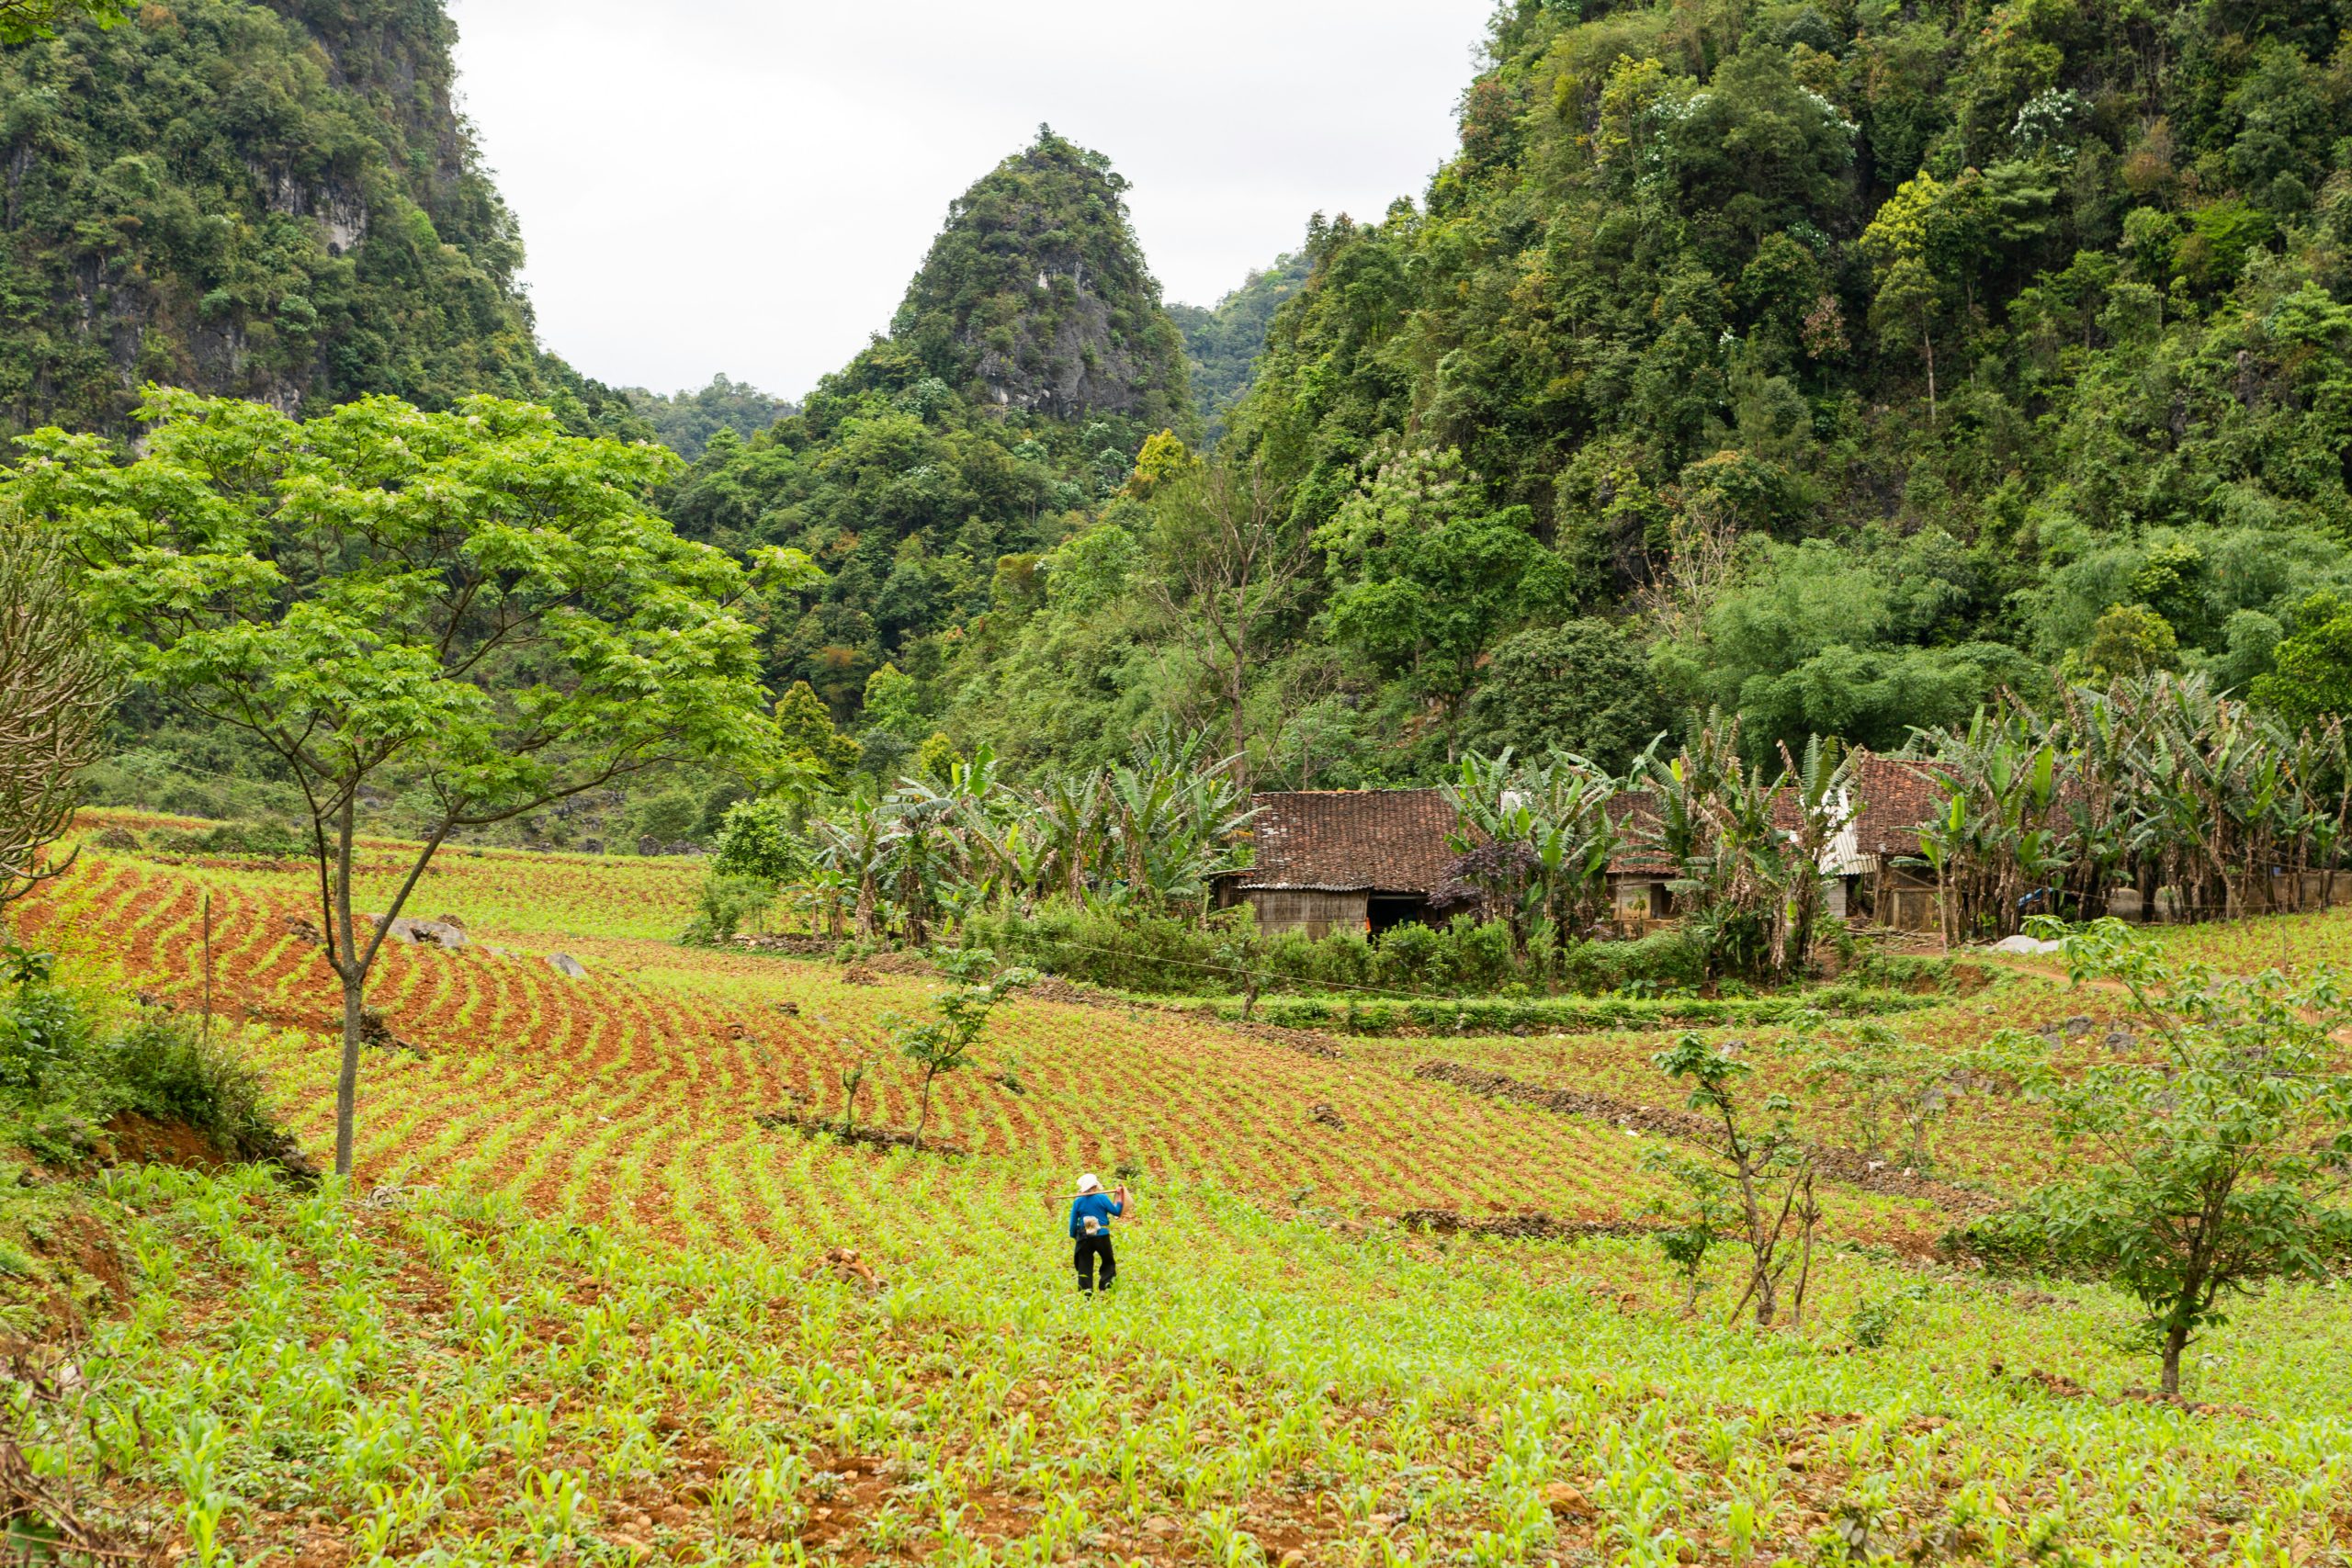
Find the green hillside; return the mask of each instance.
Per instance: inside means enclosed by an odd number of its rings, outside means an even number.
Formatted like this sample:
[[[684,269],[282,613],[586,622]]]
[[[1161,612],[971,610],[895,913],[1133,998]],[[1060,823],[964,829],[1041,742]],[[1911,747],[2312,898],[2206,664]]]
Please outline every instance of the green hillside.
[[[799,412],[747,443],[721,431],[668,502],[682,532],[739,548],[773,542],[802,547],[831,575],[826,588],[773,634],[772,675],[778,686],[806,679],[842,717],[862,712],[867,682],[887,662],[928,680],[993,606],[1016,604],[1035,588],[1039,555],[1082,528],[1096,508],[1124,486],[1145,438],[1161,429],[1193,430],[1182,341],[1161,305],[1125,215],[1123,181],[1104,159],[1042,129],[1035,143],[981,177],[957,201],[884,336],[820,385]],[[899,728],[918,739],[926,720],[909,710]],[[888,735],[877,739],[877,760],[900,755]]]
[[[1501,11],[1487,67],[1464,99],[1461,149],[1417,207],[1316,232],[1306,295],[1278,319],[1255,392],[1235,417],[1244,441],[1292,484],[1298,526],[1324,528],[1392,446],[1461,454],[1457,511],[1513,507],[1566,575],[1546,615],[1639,613],[1657,678],[1671,701],[1746,708],[1757,738],[1824,730],[1891,745],[1911,726],[1962,717],[1996,684],[2043,685],[2054,666],[2199,666],[2241,687],[2263,672],[2308,594],[2344,581],[2347,446],[2352,132],[2340,15],[2327,7],[1772,5],[1718,19],[1663,5],[1585,11],[1526,3]],[[1327,625],[1390,711],[1442,694],[1422,667],[1335,619]],[[1335,558],[1330,587],[1344,596],[1354,569]]]
[[[55,423],[73,428],[124,429],[140,384],[153,380],[306,408],[381,392],[432,405],[481,389],[553,401],[575,420],[644,434],[623,400],[538,349],[527,302],[514,283],[524,252],[514,218],[485,173],[453,104],[452,25],[437,0],[188,0],[144,6],[110,30],[67,18],[56,36],[0,51],[0,433]]]
[[[1621,744],[1526,720],[1608,705],[1639,716],[1741,709],[1751,745],[1829,731],[1882,747],[1967,714],[1991,692],[2162,667],[2207,671],[2226,689],[2306,692],[2303,712],[2352,706],[2344,611],[2352,390],[2352,118],[2341,15],[2327,7],[1778,5],[1718,14],[1661,5],[1571,8],[1527,1],[1498,11],[1487,62],[1463,101],[1460,149],[1417,201],[1312,226],[1304,290],[1280,309],[1223,449],[1270,490],[1285,547],[1311,551],[1315,570],[1264,616],[1248,690],[1257,751],[1299,784],[1420,779],[1466,745]],[[1141,721],[1202,722],[1217,680],[1159,524],[1138,512],[1093,535],[1058,596],[1023,586],[943,670],[952,731],[1029,750]],[[1175,581],[1173,615],[1128,590]]]
[[[1168,311],[1183,336],[1196,406],[1212,438],[1221,434],[1227,412],[1248,389],[1274,311],[1304,285],[1308,270],[1305,255],[1294,253],[1280,256],[1271,267],[1251,273],[1241,287],[1226,294],[1213,309],[1172,303]]]

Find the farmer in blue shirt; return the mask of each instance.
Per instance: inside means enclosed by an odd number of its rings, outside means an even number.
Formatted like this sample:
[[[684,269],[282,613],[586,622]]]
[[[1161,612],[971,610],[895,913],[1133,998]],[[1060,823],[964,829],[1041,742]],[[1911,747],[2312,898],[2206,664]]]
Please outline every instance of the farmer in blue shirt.
[[[1114,1197],[1105,1193],[1094,1174],[1081,1174],[1069,1213],[1069,1233],[1074,1243],[1074,1264],[1082,1293],[1091,1294],[1097,1287],[1096,1260],[1100,1259],[1099,1286],[1107,1291],[1117,1273],[1111,1237],[1111,1220],[1126,1213],[1129,1193],[1124,1183]]]

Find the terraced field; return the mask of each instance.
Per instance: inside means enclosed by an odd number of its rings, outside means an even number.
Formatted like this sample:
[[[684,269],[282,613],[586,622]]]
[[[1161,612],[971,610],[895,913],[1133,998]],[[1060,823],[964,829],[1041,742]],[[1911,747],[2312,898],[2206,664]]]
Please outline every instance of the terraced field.
[[[388,946],[374,998],[406,1049],[370,1050],[363,1072],[359,1184],[298,1196],[260,1178],[125,1167],[105,1181],[131,1234],[130,1295],[84,1359],[96,1413],[35,1443],[40,1463],[78,1475],[197,1562],[801,1562],[1351,1563],[2324,1562],[2352,1545],[2346,1303],[2335,1290],[2287,1290],[2251,1303],[2195,1365],[2189,1407],[2147,1404],[2126,1304],[2103,1290],[1997,1283],[1932,1261],[1933,1239],[1979,1195],[2032,1177],[2050,1158],[2031,1111],[1996,1096],[1965,1096],[1946,1117],[1935,1183],[1838,1181],[1807,1322],[1769,1332],[1727,1325],[1726,1269],[1695,1316],[1641,1234],[1512,1242],[1401,1228],[1390,1217],[1425,1208],[1636,1228],[1654,1181],[1639,1163],[1676,1096],[1646,1062],[1658,1036],[1312,1041],[1246,1034],[1190,1015],[1021,998],[1001,1012],[981,1068],[944,1081],[933,1123],[955,1153],[857,1148],[753,1120],[774,1108],[840,1116],[839,1064],[888,1009],[919,1009],[935,981],[668,946],[691,868],[532,858],[546,879],[529,891],[462,863],[420,905],[467,919],[466,950]],[[25,916],[31,935],[171,1007],[202,1005],[202,897],[212,897],[212,990],[306,1144],[329,1141],[334,995],[294,874],[94,852]],[[2114,998],[2021,978],[1896,1022],[1955,1052],[2003,1023],[2052,1028],[2054,1051],[2103,1050]],[[1143,1203],[1122,1236],[1119,1291],[1091,1302],[1069,1290],[1057,1199],[1078,1168],[1131,1172]],[[1763,1085],[1802,1095],[1808,1122],[1833,1136],[1852,1109],[1809,1085],[1791,1031],[1747,1035]],[[1568,1115],[1427,1077],[1438,1060],[1585,1097]],[[862,1122],[911,1126],[911,1075],[892,1064],[870,1078]],[[543,961],[558,946],[590,969],[569,980]]]

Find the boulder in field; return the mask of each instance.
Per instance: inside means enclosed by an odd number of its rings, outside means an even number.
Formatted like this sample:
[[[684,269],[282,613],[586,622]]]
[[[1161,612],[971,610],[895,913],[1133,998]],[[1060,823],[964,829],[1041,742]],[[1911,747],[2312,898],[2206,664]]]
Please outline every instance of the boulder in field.
[[[413,943],[428,943],[454,951],[468,946],[468,940],[461,925],[447,919],[432,920],[401,917],[390,921],[386,935],[386,940]],[[379,916],[368,916],[368,919],[379,926],[385,924]]]
[[[550,967],[570,978],[585,978],[589,971],[569,953],[556,953],[548,955],[546,960]]]

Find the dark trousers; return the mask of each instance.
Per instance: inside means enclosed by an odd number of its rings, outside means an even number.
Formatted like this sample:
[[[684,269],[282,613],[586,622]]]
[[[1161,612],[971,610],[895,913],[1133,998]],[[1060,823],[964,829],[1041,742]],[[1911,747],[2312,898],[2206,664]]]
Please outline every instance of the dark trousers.
[[[1103,1234],[1076,1238],[1074,1246],[1074,1265],[1081,1291],[1091,1292],[1098,1287],[1108,1290],[1115,1278],[1116,1269],[1111,1235]],[[1099,1258],[1099,1281],[1095,1267]]]

